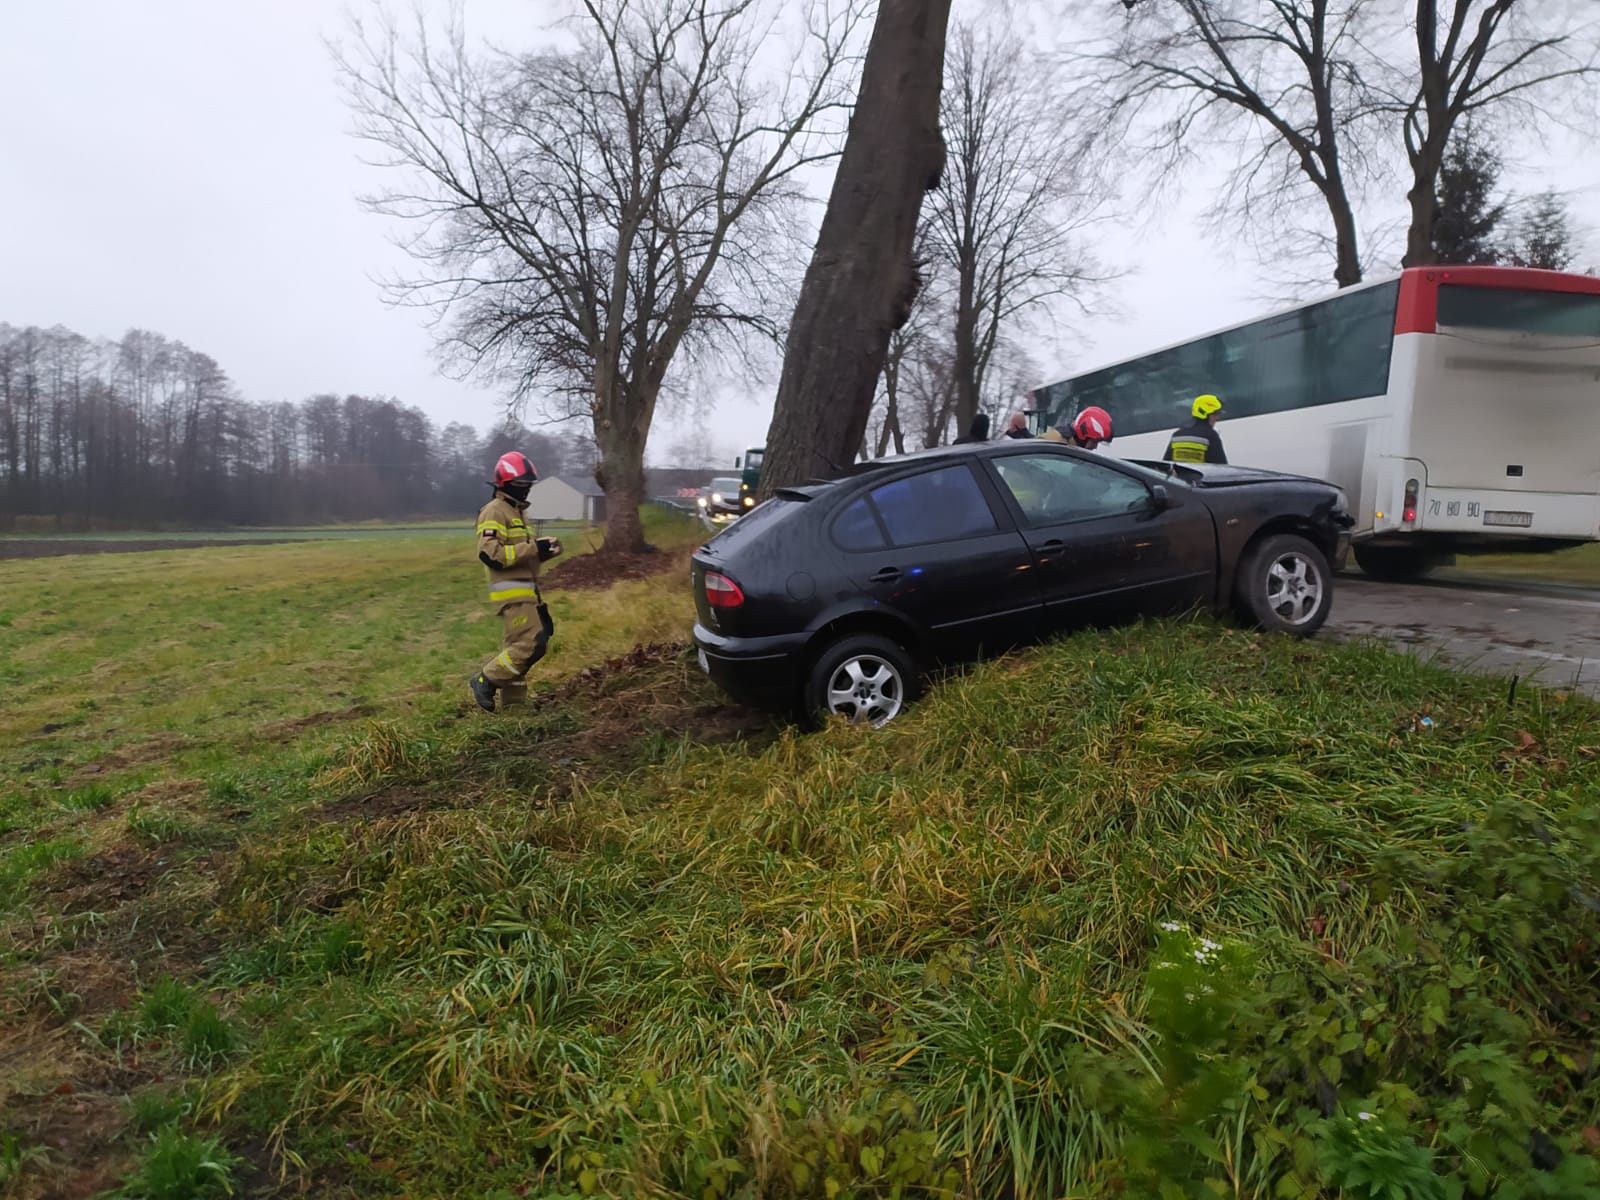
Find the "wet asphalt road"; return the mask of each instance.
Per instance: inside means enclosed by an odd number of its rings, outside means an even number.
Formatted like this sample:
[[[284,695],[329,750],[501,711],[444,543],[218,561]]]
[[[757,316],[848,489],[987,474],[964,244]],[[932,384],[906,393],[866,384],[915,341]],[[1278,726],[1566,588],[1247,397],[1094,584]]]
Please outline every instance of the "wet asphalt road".
[[[1469,670],[1508,678],[1514,674],[1548,687],[1581,691],[1600,699],[1600,591],[1523,588],[1513,584],[1470,585],[1455,583],[1390,584],[1347,575],[1339,577],[1327,632],[1339,635],[1379,637],[1400,649],[1427,657],[1435,656]]]

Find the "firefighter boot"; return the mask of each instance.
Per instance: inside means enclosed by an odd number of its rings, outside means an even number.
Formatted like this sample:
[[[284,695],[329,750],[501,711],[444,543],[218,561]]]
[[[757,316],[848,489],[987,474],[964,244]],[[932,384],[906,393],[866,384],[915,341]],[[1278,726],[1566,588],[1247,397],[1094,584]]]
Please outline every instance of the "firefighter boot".
[[[495,711],[495,698],[496,686],[491,682],[480,672],[470,679],[469,684],[474,699],[481,709],[491,712]]]

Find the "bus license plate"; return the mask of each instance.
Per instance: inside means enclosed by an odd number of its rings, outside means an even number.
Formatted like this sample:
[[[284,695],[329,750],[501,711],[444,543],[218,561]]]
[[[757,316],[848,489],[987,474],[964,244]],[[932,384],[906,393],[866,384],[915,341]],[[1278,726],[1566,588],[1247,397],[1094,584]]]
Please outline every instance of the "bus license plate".
[[[1522,527],[1532,527],[1533,514],[1529,512],[1494,510],[1485,510],[1483,517],[1483,525]]]
[[[709,674],[709,662],[706,653],[703,649],[698,649],[698,663],[703,672]]]

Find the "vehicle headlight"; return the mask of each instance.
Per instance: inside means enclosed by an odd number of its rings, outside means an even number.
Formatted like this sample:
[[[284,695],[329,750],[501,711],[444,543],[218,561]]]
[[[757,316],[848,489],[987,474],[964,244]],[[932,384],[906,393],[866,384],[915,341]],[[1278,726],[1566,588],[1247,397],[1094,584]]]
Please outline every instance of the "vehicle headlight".
[[[743,499],[743,503],[745,506],[749,506],[753,505],[753,497],[745,496]]]
[[[712,502],[719,504],[723,502],[723,498],[721,494],[717,492],[712,492]]]
[[[697,506],[704,508],[707,504],[707,500],[704,496],[697,497]]]

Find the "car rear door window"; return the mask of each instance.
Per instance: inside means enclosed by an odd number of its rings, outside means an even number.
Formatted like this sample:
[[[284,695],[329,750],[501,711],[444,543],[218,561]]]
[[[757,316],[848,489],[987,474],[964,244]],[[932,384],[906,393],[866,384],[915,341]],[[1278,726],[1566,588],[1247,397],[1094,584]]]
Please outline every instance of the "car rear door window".
[[[978,536],[995,532],[998,527],[988,502],[969,468],[962,463],[896,480],[873,489],[868,495],[895,546],[906,546]]]
[[[1138,512],[1150,503],[1150,493],[1143,483],[1109,467],[1081,459],[1058,455],[1024,455],[1001,457],[993,461],[998,474],[1018,504],[1028,524],[1038,526]]]
[[[845,550],[864,551],[884,548],[887,544],[882,530],[869,504],[867,497],[863,496],[847,506],[834,521],[832,532],[835,542]]]

